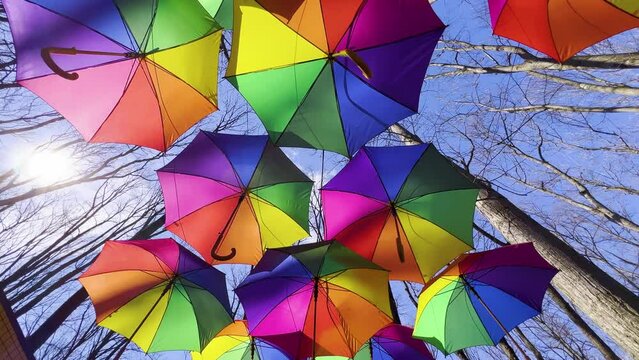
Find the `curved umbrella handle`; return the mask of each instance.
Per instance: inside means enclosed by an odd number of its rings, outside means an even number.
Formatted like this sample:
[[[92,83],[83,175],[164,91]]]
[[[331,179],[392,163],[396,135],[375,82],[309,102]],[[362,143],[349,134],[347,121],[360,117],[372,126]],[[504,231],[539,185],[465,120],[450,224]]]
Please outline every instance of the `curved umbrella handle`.
[[[220,255],[215,252],[216,251],[214,247],[211,251],[211,254],[210,254],[213,259],[220,261],[226,261],[232,259],[236,254],[236,248],[231,248],[230,253],[227,255]]]
[[[364,77],[368,80],[373,76],[372,72],[362,57],[358,55],[354,50],[346,49],[334,54],[334,56],[344,56],[350,58],[355,64],[361,72]]]
[[[76,48],[66,48],[48,47],[41,49],[41,56],[45,64],[56,74],[65,79],[70,80],[77,80],[80,76],[76,73],[71,73],[64,70],[60,67],[55,62],[52,57],[52,53],[70,55],[75,55],[78,53]]]

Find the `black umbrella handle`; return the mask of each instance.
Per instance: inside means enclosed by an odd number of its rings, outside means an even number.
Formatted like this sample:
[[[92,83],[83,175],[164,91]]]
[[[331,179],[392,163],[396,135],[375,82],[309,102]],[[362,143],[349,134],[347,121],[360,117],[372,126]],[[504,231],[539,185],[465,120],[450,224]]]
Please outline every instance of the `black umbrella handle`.
[[[218,254],[212,250],[210,255],[211,255],[212,258],[219,261],[227,261],[235,257],[237,252],[236,249],[237,248],[231,248],[230,253],[226,255],[222,255]]]
[[[41,56],[44,62],[54,73],[63,78],[69,80],[76,80],[80,77],[77,73],[73,72],[68,72],[63,69],[53,60],[52,55],[54,53],[58,54],[71,55],[75,55],[79,52],[74,48],[64,48],[48,47],[41,49]]]
[[[114,56],[121,56],[127,58],[134,58],[141,57],[145,54],[139,54],[131,52],[127,53],[123,53],[91,50],[79,50],[74,47],[69,48],[51,47],[46,47],[41,49],[41,56],[45,64],[57,75],[68,80],[76,80],[79,78],[79,74],[75,72],[68,72],[61,68],[53,59],[52,54],[67,55],[71,55],[71,56],[80,54],[85,55]],[[158,51],[155,48],[153,52]]]
[[[217,251],[225,237],[231,224],[234,220],[237,214],[242,202],[245,198],[247,194],[247,190],[241,193],[238,199],[238,201],[232,213],[221,232],[219,234],[211,250],[210,256],[214,259],[220,261],[227,261],[235,257],[237,252],[235,248],[231,248],[229,254],[225,255],[221,255],[217,253]]]

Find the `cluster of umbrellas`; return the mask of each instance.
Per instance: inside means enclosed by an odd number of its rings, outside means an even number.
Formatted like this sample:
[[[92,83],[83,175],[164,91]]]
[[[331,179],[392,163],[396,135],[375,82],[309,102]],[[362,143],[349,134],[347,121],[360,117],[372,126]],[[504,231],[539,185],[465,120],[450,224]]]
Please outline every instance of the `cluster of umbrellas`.
[[[200,132],[181,153],[157,172],[165,200],[166,228],[184,242],[164,239],[107,242],[100,255],[80,279],[94,303],[97,323],[121,334],[146,351],[191,350],[195,359],[300,359],[321,357],[361,359],[433,359],[422,339],[447,354],[471,346],[496,344],[514,327],[540,312],[544,293],[556,271],[527,243],[483,252],[465,253],[473,249],[472,229],[477,187],[460,173],[430,144],[395,147],[368,147],[363,145],[392,125],[418,111],[421,87],[427,66],[445,27],[426,0],[391,2],[384,0],[92,0],[1,0],[9,18],[18,60],[17,81],[41,97],[70,121],[88,141],[126,143],[166,151],[186,130],[216,109],[218,60],[223,28],[234,30],[226,78],[249,101],[269,135],[255,136]],[[494,33],[522,42],[561,62],[600,40],[639,25],[635,3],[622,0],[554,0],[535,2],[523,0],[488,0]],[[305,147],[331,151],[350,157],[348,164],[320,189],[324,228],[316,243],[296,244],[309,236],[309,204],[313,183],[277,146]],[[400,325],[388,280],[402,280],[424,284],[413,328]],[[224,274],[211,265],[248,264],[254,268],[234,291],[243,306],[245,319],[234,321]]]

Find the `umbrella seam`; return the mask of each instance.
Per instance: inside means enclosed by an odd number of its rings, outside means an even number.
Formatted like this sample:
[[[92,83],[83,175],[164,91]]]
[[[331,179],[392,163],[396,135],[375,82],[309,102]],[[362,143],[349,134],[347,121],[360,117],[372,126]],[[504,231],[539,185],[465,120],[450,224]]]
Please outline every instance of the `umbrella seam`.
[[[114,39],[89,26],[88,24],[84,24],[81,22],[68,16],[57,11],[44,6],[31,0],[23,0],[30,4],[52,13],[56,15],[66,19],[87,29],[105,38],[114,43],[127,50],[134,51],[134,50]],[[125,23],[124,18],[121,18],[122,22],[128,30],[128,26]]]

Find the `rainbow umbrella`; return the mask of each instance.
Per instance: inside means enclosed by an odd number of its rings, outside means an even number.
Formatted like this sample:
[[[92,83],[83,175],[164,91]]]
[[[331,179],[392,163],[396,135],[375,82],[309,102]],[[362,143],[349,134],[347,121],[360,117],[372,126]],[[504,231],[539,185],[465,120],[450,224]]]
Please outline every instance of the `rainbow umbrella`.
[[[511,39],[531,47],[547,55],[560,62],[564,62],[580,51],[601,41],[622,32],[639,26],[639,19],[619,9],[606,0],[545,0],[541,1],[519,0],[488,0],[492,26],[494,34]],[[626,4],[630,2],[636,3],[636,0],[611,0],[611,2]]]
[[[422,83],[435,46],[445,27],[426,0],[406,0],[395,2],[384,0],[313,0],[278,1],[274,0],[237,0],[234,10],[233,52],[227,70],[227,78],[242,94],[252,106],[264,124],[272,140],[282,146],[305,147],[324,149],[347,155],[352,154],[364,144],[396,122],[417,112]]]
[[[427,284],[420,296],[413,336],[429,342],[447,354],[468,347],[480,345],[495,345],[511,330],[526,320],[540,313],[545,292],[557,270],[542,258],[531,243],[517,245],[505,246],[499,249],[463,255],[453,264]]]
[[[428,350],[424,342],[412,338],[413,329],[409,327],[398,324],[391,324],[377,332],[358,352],[352,360],[403,360],[407,359],[416,360],[435,360]]]
[[[17,56],[17,82],[39,96],[71,122],[87,141],[135,144],[164,151],[183,133],[195,123],[216,109],[218,52],[221,34],[220,27],[209,15],[197,0],[163,0],[159,1],[123,0],[1,0],[9,18]]]
[[[219,134],[201,131],[185,149],[167,165],[157,171],[164,196],[167,229],[176,234],[189,243],[208,261],[214,264],[225,262],[257,264],[265,248],[287,246],[308,236],[308,218],[310,193],[313,183],[284,154],[281,150],[270,143],[267,136],[250,136]]]
[[[241,302],[245,311],[251,335],[259,337],[279,347],[296,359],[326,355],[353,356],[364,343],[380,329],[391,322],[391,313],[387,271],[361,257],[337,242],[329,241],[267,250],[262,259],[235,291]]]
[[[79,279],[91,298],[96,312],[96,321],[99,325],[110,329],[124,336],[135,343],[145,352],[154,352],[172,350],[184,350],[201,351],[218,332],[232,322],[224,273],[212,267],[171,239],[128,241],[107,241],[102,251],[95,261]]]
[[[468,180],[455,170],[433,145],[424,144],[412,146],[388,147],[365,147],[332,179],[320,190],[324,216],[325,238],[338,240],[362,256],[389,270],[391,279],[423,282],[458,255],[473,247],[472,230],[474,211],[478,189]]]
[[[242,320],[237,320],[220,331],[217,335],[206,347],[202,352],[191,352],[192,360],[288,360],[287,356],[277,348],[261,339],[255,338],[249,335],[246,321]]]

